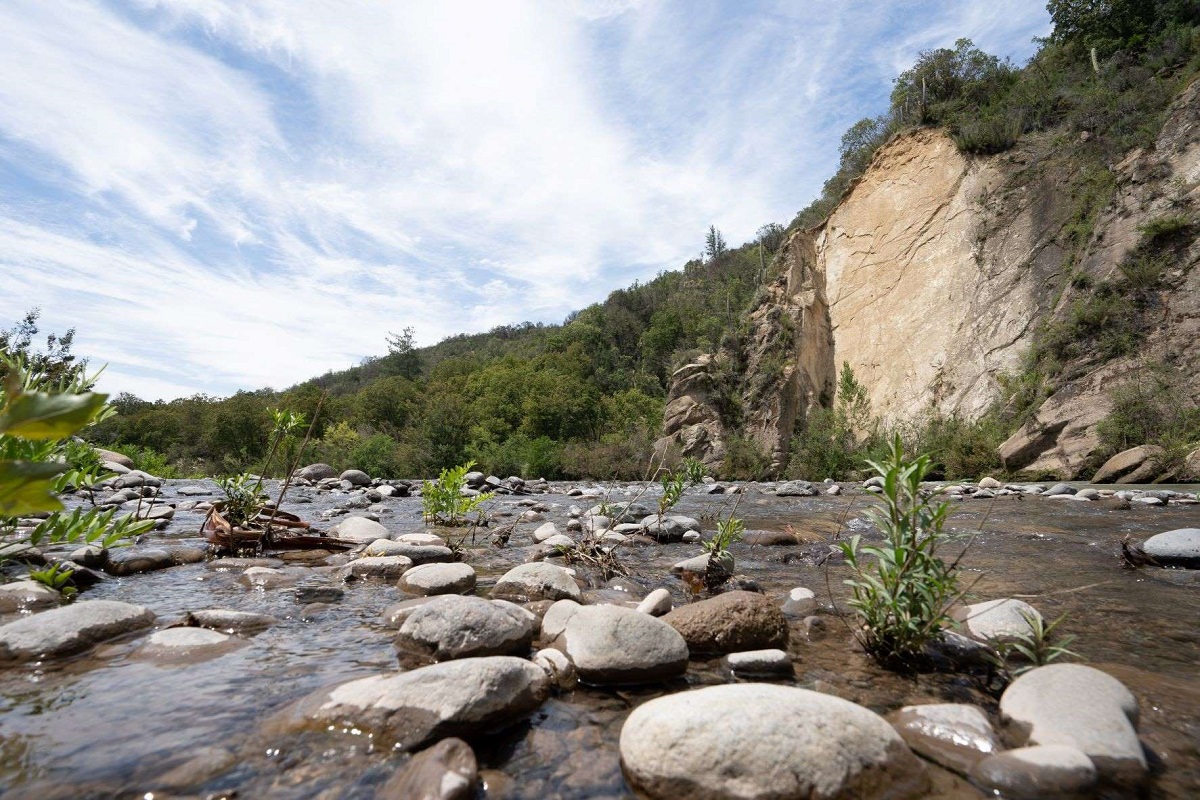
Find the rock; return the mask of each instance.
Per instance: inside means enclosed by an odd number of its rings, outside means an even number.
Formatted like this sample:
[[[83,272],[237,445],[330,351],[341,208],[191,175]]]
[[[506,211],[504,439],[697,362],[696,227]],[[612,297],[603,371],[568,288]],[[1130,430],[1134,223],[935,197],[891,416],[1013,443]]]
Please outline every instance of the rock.
[[[287,587],[294,585],[296,581],[295,576],[278,569],[263,567],[250,567],[244,571],[238,580],[249,588],[263,590]]]
[[[398,579],[409,569],[413,567],[412,560],[404,556],[395,556],[371,557],[361,557],[350,562],[341,568],[338,572],[339,577],[345,581],[357,579],[369,579],[392,580]]]
[[[987,716],[977,706],[962,704],[933,704],[903,707],[888,717],[889,721],[913,751],[942,766],[964,775],[980,760],[1002,750],[1002,746]]]
[[[343,482],[349,483],[354,487],[362,487],[369,486],[371,482],[371,478],[364,471],[353,469],[343,471],[338,478]]]
[[[407,557],[415,565],[438,563],[448,563],[456,560],[453,551],[443,544],[415,544],[396,540],[393,547],[389,548],[389,555],[397,555]]]
[[[392,605],[385,609],[382,615],[383,623],[389,628],[399,628],[412,612],[434,599],[433,595],[408,599]]]
[[[543,541],[542,543],[545,547],[555,549],[565,548],[566,549],[574,549],[577,543],[569,537],[561,534],[558,534]]]
[[[278,622],[277,618],[269,615],[225,609],[206,609],[187,613],[182,624],[223,632],[243,634],[259,632]]]
[[[85,601],[31,615],[0,626],[0,662],[27,661],[66,656],[80,652],[100,642],[148,627],[154,623],[155,614],[147,608],[127,603],[108,600]]]
[[[1033,669],[1018,677],[1005,691],[1000,700],[1001,719],[1030,745],[1063,745],[1077,748],[1089,757],[1102,777],[1125,783],[1137,783],[1147,772],[1147,763],[1134,727],[1138,713],[1137,700],[1120,681],[1099,670],[1079,664],[1053,664]]]
[[[788,598],[782,605],[781,610],[786,616],[800,618],[810,616],[817,608],[817,603],[814,591],[801,587],[797,587],[790,590]]]
[[[955,619],[962,623],[965,631],[972,637],[980,641],[989,642],[1007,640],[1033,633],[1028,617],[1041,621],[1041,615],[1033,607],[1021,600],[1008,598],[988,601],[965,606],[954,614]]]
[[[731,591],[709,599],[677,608],[661,618],[680,632],[692,653],[721,653],[770,648],[786,648],[788,637],[787,623],[782,611],[762,595],[745,591]]]
[[[777,649],[765,649],[732,653],[725,657],[726,664],[736,677],[742,678],[765,677],[787,677],[793,675],[794,671],[791,659],[785,651]]]
[[[660,587],[649,593],[639,604],[636,609],[639,612],[648,614],[657,617],[665,615],[671,611],[673,605],[671,595],[667,589]]]
[[[182,486],[176,491],[180,496],[192,497],[206,496],[216,494],[216,490],[206,487],[197,485]]]
[[[826,489],[826,494],[830,496],[837,496],[841,494],[842,490],[840,485],[836,484],[832,484]]]
[[[1143,496],[1141,497],[1136,497],[1130,502],[1141,504],[1139,505],[1154,506],[1162,506],[1166,504],[1166,501],[1159,497],[1151,496]]]
[[[560,567],[542,562],[536,562],[517,566],[503,575],[497,582],[492,592],[492,596],[513,599],[523,602],[542,599],[558,600],[566,598],[578,601],[581,596],[579,587],[570,573]]]
[[[135,469],[135,462],[128,456],[114,451],[101,448],[95,448],[95,452],[101,461],[115,463],[129,470]]]
[[[189,660],[205,656],[215,656],[227,651],[239,643],[233,637],[217,631],[199,627],[174,627],[154,632],[138,647],[138,654],[145,657],[168,660],[185,658]]]
[[[543,542],[555,536],[561,535],[556,525],[552,522],[547,522],[535,529],[532,535],[534,542],[539,543]]]
[[[540,635],[543,640],[548,642],[553,641],[563,633],[570,618],[582,607],[578,602],[568,599],[564,599],[554,602],[545,612],[542,618]]]
[[[1164,566],[1176,566],[1200,570],[1200,528],[1184,528],[1161,533],[1151,537],[1143,543],[1143,550]]]
[[[475,788],[478,778],[478,765],[473,751],[469,745],[460,739],[451,737],[440,741],[431,747],[418,753],[395,774],[387,782],[375,795],[376,800],[469,800],[475,796]]]
[[[634,787],[651,799],[727,800],[731,798],[797,798],[835,800],[920,797],[927,786],[924,767],[885,720],[862,707],[833,696],[786,686],[750,683],[708,687],[661,697],[642,704],[629,715],[621,730],[619,748],[625,775]]]
[[[1014,749],[993,755],[978,762],[970,772],[970,779],[985,790],[1012,800],[1042,800],[1049,797],[1072,797],[1084,795],[1097,781],[1097,771],[1091,760],[1081,751],[1073,747],[1058,745],[1048,745]]]
[[[411,594],[426,596],[452,594],[464,594],[474,589],[477,578],[475,571],[470,565],[463,563],[430,563],[416,566],[408,570],[399,580],[398,588]]]
[[[980,489],[993,490],[998,490],[1003,488],[1003,484],[995,478],[988,476],[979,481],[978,486]]]
[[[581,681],[593,684],[631,684],[655,682],[675,677],[686,671],[689,652],[683,637],[662,619],[619,606],[599,605],[579,607],[569,618],[556,646],[563,650],[573,665]]]
[[[116,548],[110,551],[104,570],[109,574],[116,576],[125,576],[159,570],[175,566],[175,561],[170,552],[160,548]]]
[[[661,543],[670,543],[682,541],[684,534],[690,530],[685,523],[678,518],[671,516],[665,516],[660,519],[657,515],[649,515],[641,521],[642,532]]]
[[[578,682],[578,676],[573,665],[562,651],[552,648],[546,648],[537,652],[533,658],[533,662],[544,669],[552,683],[558,688],[565,691],[574,688]]]
[[[316,603],[325,604],[340,602],[344,598],[345,592],[341,587],[323,584],[310,584],[296,586],[294,595],[296,603],[302,605],[307,605]]]
[[[994,664],[995,651],[987,644],[948,630],[942,630],[936,638],[926,644],[925,652],[927,656],[936,661],[945,661],[951,668],[960,670],[980,667],[989,667]]]
[[[1181,479],[1193,482],[1200,482],[1200,446],[1188,454],[1185,459],[1181,472]]]
[[[409,664],[485,656],[510,655],[527,655],[537,628],[535,615],[511,604],[490,601],[483,598],[444,594],[414,609],[399,628],[395,641],[402,660]]]
[[[61,592],[30,579],[0,585],[0,614],[7,614],[38,611],[59,606],[63,599]]]
[[[435,534],[419,532],[402,534],[395,537],[395,541],[407,544],[425,546],[445,546],[445,540]],[[375,545],[381,544],[377,541]]]
[[[812,484],[806,481],[789,481],[777,485],[775,492],[776,496],[785,497],[795,496],[802,497],[816,496],[819,492]]]
[[[106,460],[102,462],[102,467],[104,471],[112,473],[118,476],[128,474],[131,470],[127,467],[119,463]]]
[[[330,535],[336,538],[363,544],[370,544],[382,539],[390,539],[391,535],[384,526],[377,522],[361,516],[351,516],[344,519],[331,529]]]
[[[754,530],[746,532],[743,538],[745,544],[757,546],[794,546],[802,542],[795,533],[789,533],[785,531],[776,531]]]
[[[711,553],[704,553],[676,563],[671,567],[671,573],[680,574],[684,572],[691,572],[703,575],[707,570],[711,559]],[[735,570],[735,560],[731,552],[724,551],[719,558],[719,564],[724,570],[726,574],[732,574]]]
[[[1044,497],[1051,497],[1061,495],[1073,495],[1076,493],[1076,489],[1068,484],[1062,483],[1058,483],[1047,489],[1043,494]]]
[[[319,481],[331,478],[337,477],[338,474],[331,465],[323,463],[316,463],[305,466],[296,472],[297,477],[314,481]]]
[[[1143,445],[1120,452],[1108,459],[1092,477],[1092,483],[1108,483],[1135,484],[1151,482],[1161,471],[1159,464],[1165,451],[1161,447],[1154,445]]]
[[[77,549],[71,553],[70,560],[84,567],[95,569],[102,569],[108,558],[108,550],[102,547],[95,545],[86,545]]]
[[[449,661],[401,673],[367,677],[315,692],[269,726],[268,734],[312,727],[320,730],[351,725],[376,736],[376,746],[392,746],[408,750],[439,738],[483,733],[517,723],[544,701],[550,689],[545,670],[525,660],[508,655]]]

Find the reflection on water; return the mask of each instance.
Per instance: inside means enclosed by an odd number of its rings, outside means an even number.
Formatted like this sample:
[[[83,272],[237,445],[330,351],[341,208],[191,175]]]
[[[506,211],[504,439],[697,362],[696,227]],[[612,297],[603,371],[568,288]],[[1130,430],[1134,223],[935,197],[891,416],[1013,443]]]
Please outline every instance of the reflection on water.
[[[303,618],[290,590],[247,591],[233,573],[197,564],[105,582],[87,593],[87,599],[110,598],[148,605],[166,625],[191,610],[219,607],[276,615],[281,621],[238,650],[198,663],[159,665],[132,656],[138,640],[114,643],[72,660],[0,671],[0,790],[6,798],[197,796],[369,798],[406,756],[379,750],[365,737],[308,734],[274,742],[260,732],[264,719],[322,685],[397,669],[390,631],[380,622],[383,609],[405,597],[386,582],[348,585],[345,599]],[[1151,793],[1158,797],[1190,797],[1200,791],[1200,583],[1183,584],[1184,572],[1122,570],[1115,553],[1124,534],[1141,538],[1176,527],[1200,527],[1200,509],[1193,507],[1107,511],[1094,504],[1005,498],[957,503],[949,526],[962,537],[947,553],[966,550],[963,560],[974,598],[1024,597],[1050,619],[1068,614],[1060,629],[1077,637],[1071,649],[1126,681],[1142,702],[1141,736],[1164,768]],[[631,708],[665,691],[730,680],[717,661],[693,661],[685,682],[669,688],[583,689],[548,701],[527,723],[473,742],[492,797],[628,797],[615,749],[621,725]],[[962,701],[995,711],[995,702],[963,678],[939,674],[907,679],[880,672],[852,646],[847,627],[831,615],[824,635],[809,642],[798,623],[793,629],[794,684],[839,695],[884,713],[906,703]],[[797,532],[825,540],[870,529],[861,512],[871,501],[865,495],[795,499],[749,493],[737,509],[751,530],[780,531],[789,523]],[[815,567],[812,546],[736,547],[738,571],[755,579],[768,594],[780,597],[795,585],[812,588],[830,612],[845,605],[844,566]],[[680,604],[688,594],[679,579],[667,575],[671,564],[699,551],[698,546],[678,544],[624,550],[633,581],[646,590],[665,584]],[[468,545],[467,558],[480,572],[480,592],[527,555],[532,522],[504,550]],[[383,522],[395,531],[419,529],[420,500],[390,500]],[[981,797],[958,778],[937,771],[936,797]],[[709,519],[722,499],[688,495],[677,511]],[[556,506],[548,517],[563,523],[568,505],[589,503],[558,495],[538,498]],[[165,536],[184,541],[199,519],[182,513]],[[315,495],[315,502],[291,509],[313,520],[333,499]],[[317,566],[307,574],[312,581],[333,581],[331,569]]]

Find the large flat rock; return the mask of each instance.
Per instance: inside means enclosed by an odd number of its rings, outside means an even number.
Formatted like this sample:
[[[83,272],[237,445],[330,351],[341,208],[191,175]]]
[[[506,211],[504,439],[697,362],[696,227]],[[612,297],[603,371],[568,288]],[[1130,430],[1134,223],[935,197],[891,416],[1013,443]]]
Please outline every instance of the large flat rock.
[[[0,626],[0,662],[27,661],[71,655],[83,651],[96,644],[121,635],[149,627],[155,621],[155,614],[147,608],[127,603],[108,600],[81,601],[81,602],[47,611]]]

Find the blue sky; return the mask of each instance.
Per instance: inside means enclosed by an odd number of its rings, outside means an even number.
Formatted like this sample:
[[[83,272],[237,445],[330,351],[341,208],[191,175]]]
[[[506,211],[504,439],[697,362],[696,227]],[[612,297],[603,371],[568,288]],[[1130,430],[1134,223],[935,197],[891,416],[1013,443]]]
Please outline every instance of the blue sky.
[[[0,326],[8,327],[33,305],[42,307],[44,331],[78,328],[76,351],[107,367],[100,388],[156,399],[290,384],[383,352],[385,334],[412,325],[420,343],[526,320],[555,322],[636,279],[649,278],[698,254],[709,223],[739,244],[766,222],[786,223],[813,198],[835,167],[840,133],[856,120],[883,111],[892,78],[925,50],[968,37],[985,50],[1023,64],[1050,26],[1042,0],[755,2],[580,0],[368,3],[297,0],[137,0],[126,2],[8,0],[0,5]]]

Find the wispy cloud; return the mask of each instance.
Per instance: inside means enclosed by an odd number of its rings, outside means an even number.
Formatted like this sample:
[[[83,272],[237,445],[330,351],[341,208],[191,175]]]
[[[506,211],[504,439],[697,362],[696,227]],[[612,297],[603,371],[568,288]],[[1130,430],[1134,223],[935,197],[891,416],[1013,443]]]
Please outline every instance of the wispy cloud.
[[[892,76],[923,50],[967,36],[989,51],[1024,59],[1049,22],[1039,2],[838,2],[824,6],[766,1],[751,4],[594,0],[555,4],[503,0],[402,4],[219,0],[126,3],[14,0],[0,7],[0,323],[40,304],[48,328],[78,327],[80,350],[109,365],[104,386],[155,397],[284,385],[381,351],[385,332],[414,324],[422,342],[526,319],[553,321],[626,283],[672,267],[698,252],[706,225],[716,223],[736,242],[767,221],[786,221],[815,194],[834,166],[839,134],[851,121],[883,109]]]

